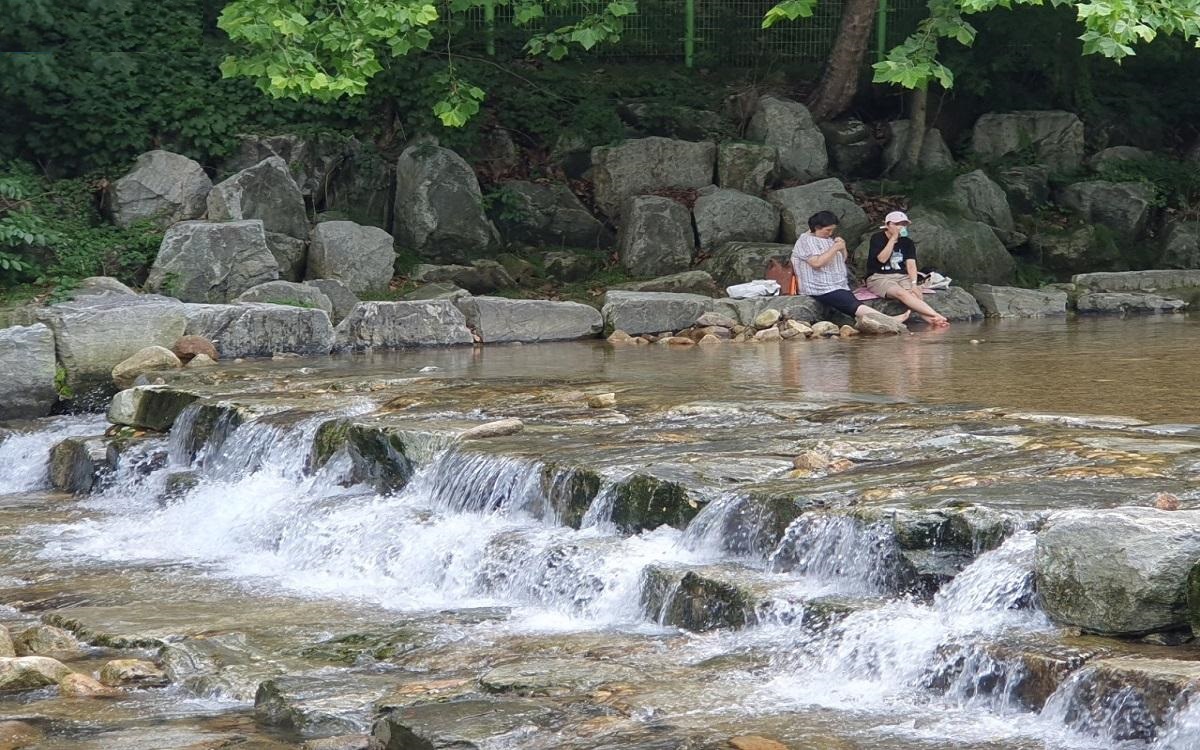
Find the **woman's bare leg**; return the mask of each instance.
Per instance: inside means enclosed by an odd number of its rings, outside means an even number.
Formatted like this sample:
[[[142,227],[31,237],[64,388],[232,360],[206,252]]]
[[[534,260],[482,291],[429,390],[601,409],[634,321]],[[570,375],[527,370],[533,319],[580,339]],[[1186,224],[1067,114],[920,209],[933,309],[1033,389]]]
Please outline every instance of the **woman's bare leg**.
[[[948,325],[947,319],[923,301],[921,293],[905,289],[889,290],[888,297],[895,299],[916,312],[927,322],[936,326],[943,326]]]
[[[875,309],[865,305],[860,305],[855,312],[855,317],[860,318],[864,316],[873,314],[878,315],[882,315],[886,317],[890,317],[898,322],[904,323],[911,315],[912,310],[907,310],[903,313],[898,315],[887,316],[883,313]]]

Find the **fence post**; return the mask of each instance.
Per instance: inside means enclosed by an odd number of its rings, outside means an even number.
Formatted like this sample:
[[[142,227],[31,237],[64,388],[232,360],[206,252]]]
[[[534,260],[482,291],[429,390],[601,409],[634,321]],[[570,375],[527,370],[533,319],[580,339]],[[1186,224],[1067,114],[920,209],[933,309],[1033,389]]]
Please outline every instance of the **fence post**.
[[[695,0],[686,0],[685,5],[685,36],[684,43],[685,65],[688,68],[692,68],[694,63],[695,26]]]
[[[878,8],[876,16],[876,47],[877,61],[881,62],[885,59],[887,39],[887,22],[888,0],[878,0]]]
[[[494,0],[486,0],[483,7],[484,12],[486,51],[489,56],[495,56],[495,15]]]

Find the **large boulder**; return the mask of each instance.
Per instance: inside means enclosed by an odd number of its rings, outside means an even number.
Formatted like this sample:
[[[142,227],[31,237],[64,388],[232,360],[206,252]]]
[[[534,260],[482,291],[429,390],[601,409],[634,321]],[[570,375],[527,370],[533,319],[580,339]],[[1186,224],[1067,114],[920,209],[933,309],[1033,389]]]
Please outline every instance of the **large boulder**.
[[[1062,206],[1076,213],[1087,222],[1105,225],[1121,240],[1127,243],[1132,242],[1142,237],[1152,213],[1152,205],[1155,196],[1153,187],[1142,182],[1116,183],[1100,180],[1070,184],[1056,193],[1056,201]]]
[[[500,244],[499,234],[484,213],[483,198],[476,175],[466,161],[453,151],[427,143],[417,143],[406,148],[399,157],[396,168],[396,187],[393,234],[402,245],[428,258],[450,262],[461,262],[494,249]]]
[[[518,300],[485,296],[460,298],[455,304],[464,315],[468,326],[478,335],[483,343],[531,342],[587,338],[598,335],[603,330],[603,320],[599,311],[590,306],[578,303],[543,300]]]
[[[778,149],[778,171],[783,178],[810,181],[824,177],[828,170],[828,156],[825,137],[815,123],[808,109],[800,103],[767,95],[760,98],[755,112],[750,121],[748,133],[750,138]]]
[[[704,313],[713,309],[714,299],[698,295],[648,292],[608,291],[605,296],[602,312],[606,329],[623,331],[632,335],[681,330],[690,326]]]
[[[769,263],[772,259],[784,263],[788,262],[793,248],[788,244],[734,242],[721,247],[702,263],[702,268],[710,273],[718,285],[724,287],[749,281],[764,278]]]
[[[412,280],[422,284],[449,283],[466,290],[473,294],[484,294],[515,287],[517,283],[500,263],[490,260],[477,260],[468,265],[442,265],[420,264],[412,274]]]
[[[150,346],[140,350],[116,365],[112,371],[112,379],[118,389],[129,389],[139,377],[148,373],[182,368],[183,364],[170,348],[159,346]]]
[[[1055,621],[1099,634],[1126,636],[1179,628],[1187,625],[1187,585],[1189,573],[1200,557],[1200,510],[1163,511],[1151,508],[1128,508],[1064,510],[1051,515],[1038,536],[1035,557],[1036,586],[1047,614]]]
[[[1188,305],[1183,300],[1142,292],[1084,292],[1077,297],[1075,303],[1076,310],[1081,314],[1112,314],[1116,315],[1173,313],[1185,311]]]
[[[862,121],[855,118],[822,122],[819,126],[826,139],[833,169],[838,174],[848,177],[858,177],[875,175],[879,173],[881,150],[873,135],[871,127]]]
[[[1087,161],[1088,166],[1094,171],[1103,172],[1124,163],[1149,161],[1155,155],[1151,152],[1133,146],[1113,146],[1102,150],[1091,156]]]
[[[917,247],[919,267],[934,268],[959,283],[1004,284],[1011,281],[1015,266],[1013,258],[988,225],[952,214],[925,208],[915,208],[908,213],[912,221],[909,232]],[[855,259],[864,266],[868,245],[865,240],[856,250]]]
[[[1163,236],[1163,252],[1159,263],[1160,267],[1171,269],[1200,269],[1200,222],[1175,221],[1168,224]]]
[[[255,285],[278,278],[278,263],[268,247],[261,220],[249,220],[224,223],[186,222],[174,225],[166,232],[146,283],[146,290],[170,295],[186,302],[207,303],[225,303]]]
[[[86,438],[79,437],[65,439],[51,448],[48,475],[50,486],[59,491],[79,495],[89,493],[113,468],[108,461],[108,445],[104,438]]]
[[[138,221],[149,219],[163,229],[177,222],[202,217],[206,210],[207,197],[212,187],[212,182],[199,163],[185,156],[162,150],[146,152],[138,157],[131,172],[110,185],[106,198],[113,221],[119,226],[127,227]]]
[[[1047,269],[1059,273],[1077,273],[1085,270],[1106,269],[1114,267],[1120,259],[1120,252],[1110,235],[1098,233],[1094,226],[1086,225],[1075,229],[1065,230],[1049,227],[1030,236],[1029,244],[1035,258]]]
[[[506,206],[495,219],[502,232],[508,240],[540,246],[561,246],[579,248],[610,248],[614,241],[613,234],[605,225],[589,212],[567,186],[559,183],[542,183],[514,180],[500,184],[501,194],[507,196]]]
[[[187,323],[186,306],[174,299],[151,295],[128,296],[122,295],[97,295],[51,306],[37,311],[38,320],[53,330],[58,361],[66,371],[66,385],[78,394],[96,387],[105,391],[111,388],[112,369],[119,363],[147,346],[161,346],[169,349],[184,333]]]
[[[961,175],[954,180],[952,194],[955,202],[962,207],[968,218],[981,222],[1007,233],[1014,231],[1015,227],[1013,216],[1004,189],[992,180],[981,170],[975,170],[969,173]]]
[[[723,142],[718,146],[717,157],[717,183],[720,187],[758,196],[768,187],[777,169],[778,161],[778,149],[774,146],[740,142]]]
[[[780,209],[782,218],[782,238],[785,242],[794,243],[800,235],[808,230],[808,219],[818,211],[829,210],[839,217],[838,232],[851,246],[872,226],[865,212],[859,207],[842,182],[834,177],[805,185],[774,191],[768,194],[768,200]]]
[[[314,279],[303,282],[305,285],[315,288],[327,297],[332,307],[330,314],[332,324],[336,326],[346,317],[360,301],[357,295],[342,281],[335,279]]]
[[[1049,172],[1046,167],[1034,165],[1008,167],[999,170],[997,177],[999,184],[1005,192],[1011,208],[1023,214],[1031,214],[1048,203],[1050,199]]]
[[[310,279],[334,279],[344,282],[354,294],[386,292],[394,275],[395,253],[393,236],[376,227],[364,226],[348,221],[325,221],[317,224],[313,229],[306,276]]]
[[[917,171],[927,173],[945,172],[954,169],[955,163],[952,155],[939,129],[931,128],[926,131],[918,161]],[[888,122],[887,127],[887,140],[883,149],[882,159],[884,173],[889,174],[900,165],[906,152],[910,122],[906,120]]]
[[[715,296],[718,290],[715,281],[709,273],[697,270],[684,272],[642,281],[627,282],[610,286],[608,289],[647,292],[664,292],[698,294],[708,296]]]
[[[629,199],[625,205],[618,241],[621,265],[634,276],[657,276],[684,271],[690,267],[695,247],[695,239],[691,216],[685,207],[672,199],[658,196],[638,196]]]
[[[98,276],[94,277],[88,277],[78,281],[70,291],[72,298],[103,294],[136,295],[135,291],[115,278],[106,276]]]
[[[1076,115],[1063,111],[1021,111],[1012,113],[991,113],[981,116],[974,125],[971,148],[976,157],[985,162],[997,162],[1007,160],[1032,150],[1034,163],[1044,165],[1054,171],[1068,173],[1076,171],[1081,167],[1084,147],[1084,125]]]
[[[583,280],[597,271],[602,266],[602,261],[597,255],[560,250],[547,252],[542,255],[543,268],[547,276],[562,282],[570,282]]]
[[[244,357],[267,357],[276,354],[296,354],[304,356],[321,356],[330,353],[335,339],[329,316],[324,310],[263,303],[244,303],[233,305],[187,305],[187,334],[203,337],[213,342],[223,360]]]
[[[974,284],[970,291],[987,317],[1006,318],[1029,318],[1065,315],[1068,301],[1068,293],[1055,289],[1029,289],[981,284]]]
[[[50,328],[41,324],[0,329],[0,420],[34,418],[48,416],[57,399],[55,387],[56,364],[54,335]]]
[[[267,247],[275,259],[279,269],[279,278],[288,281],[299,281],[303,279],[307,262],[308,242],[287,235],[271,232],[265,232]]]
[[[270,157],[235,174],[214,186],[207,199],[209,221],[230,221],[261,220],[264,231],[285,235],[305,241],[309,234],[308,219],[302,194],[285,161],[278,157]]]
[[[713,142],[692,142],[655,137],[627,141],[614,146],[598,147],[592,150],[592,177],[597,207],[612,219],[620,216],[630,197],[667,189],[695,189],[713,184],[716,147]]]
[[[332,317],[333,307],[331,300],[317,288],[309,285],[285,281],[271,281],[251,288],[239,295],[236,301],[246,303],[263,303],[323,310]]]
[[[473,338],[462,312],[446,299],[415,302],[361,302],[337,328],[337,347],[343,350],[387,349],[424,346],[441,346],[473,343]]]
[[[778,208],[762,199],[736,190],[726,189],[715,189],[700,196],[694,204],[693,215],[701,249],[711,251],[733,241],[758,242],[770,242],[776,239],[779,229],[780,213]]]

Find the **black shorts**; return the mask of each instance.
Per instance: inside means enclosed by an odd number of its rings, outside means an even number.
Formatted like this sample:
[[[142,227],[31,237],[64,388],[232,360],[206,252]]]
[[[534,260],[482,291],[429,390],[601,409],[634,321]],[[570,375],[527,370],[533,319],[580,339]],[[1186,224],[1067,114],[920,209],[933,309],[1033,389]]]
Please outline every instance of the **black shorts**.
[[[863,303],[856,298],[852,292],[847,289],[840,289],[828,293],[817,295],[811,295],[814,299],[822,304],[837,310],[850,317],[855,317],[855,312]]]

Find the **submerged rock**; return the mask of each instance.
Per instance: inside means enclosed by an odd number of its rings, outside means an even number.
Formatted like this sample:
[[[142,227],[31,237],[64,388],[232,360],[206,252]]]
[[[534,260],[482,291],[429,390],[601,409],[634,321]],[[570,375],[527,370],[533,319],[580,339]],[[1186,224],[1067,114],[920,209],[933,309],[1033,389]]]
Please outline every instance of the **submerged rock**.
[[[299,675],[289,675],[267,680],[260,685],[255,698],[255,716],[265,724],[291,730],[305,736],[326,736],[367,730],[374,712],[374,703],[385,696],[395,683],[395,675],[352,672],[341,669],[322,669]]]
[[[102,684],[91,677],[80,673],[72,673],[63,677],[59,683],[59,695],[75,697],[115,698],[123,696],[123,692],[116,688]]]
[[[610,683],[629,683],[646,677],[637,670],[622,665],[590,659],[536,659],[522,660],[494,667],[483,675],[478,682],[485,691],[493,693],[508,693],[524,696],[562,696],[588,693],[601,686]]]
[[[54,685],[71,672],[69,668],[55,659],[43,656],[25,656],[23,657],[0,658],[0,693],[31,690]]]
[[[59,659],[68,659],[79,656],[82,652],[81,644],[77,641],[73,634],[63,629],[48,625],[36,625],[23,631],[15,638],[13,643],[17,656],[47,656]]]
[[[152,662],[135,659],[119,659],[107,662],[100,671],[100,680],[103,684],[113,687],[157,687],[166,685],[169,681],[165,672]]]
[[[1091,735],[1100,734],[1115,741],[1153,741],[1180,709],[1180,696],[1192,693],[1200,684],[1200,663],[1192,661],[1122,657],[1092,661],[1078,672],[1047,704],[1042,713],[1059,719],[1072,729]]]
[[[683,485],[646,474],[638,473],[618,483],[613,490],[614,494],[611,521],[626,533],[635,533],[645,530],[650,530],[666,525],[681,529],[685,528],[690,520],[699,512],[700,504]]]
[[[559,710],[546,703],[527,699],[488,700],[484,699],[466,699],[441,703],[432,703],[398,708],[377,721],[371,729],[372,747],[378,750],[424,750],[430,748],[452,748],[464,750],[483,750],[489,747],[519,747],[523,739],[533,737],[560,723],[563,718]]]

